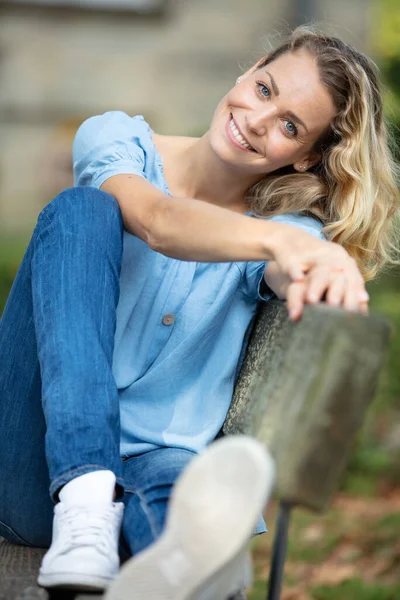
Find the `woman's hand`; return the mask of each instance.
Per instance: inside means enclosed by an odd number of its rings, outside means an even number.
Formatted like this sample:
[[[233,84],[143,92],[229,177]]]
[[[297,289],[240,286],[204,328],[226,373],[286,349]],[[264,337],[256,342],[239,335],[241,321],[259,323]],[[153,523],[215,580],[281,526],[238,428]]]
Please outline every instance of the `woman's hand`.
[[[351,283],[342,273],[334,274],[330,277],[325,286],[325,293],[319,297],[310,290],[312,277],[317,280],[316,274],[311,271],[306,277],[304,281],[289,283],[287,291],[287,302],[289,315],[292,321],[298,320],[301,316],[303,311],[304,305],[308,303],[313,304],[318,302],[323,299],[330,305],[336,307],[341,307],[346,310],[368,314],[368,299],[367,292],[363,295],[357,295]],[[318,284],[320,285],[321,280],[318,275]]]
[[[363,278],[353,258],[338,244],[317,239],[304,232],[282,224],[273,243],[273,252],[276,265],[286,284],[285,296],[287,300],[290,318],[295,321],[301,316],[304,304],[309,303],[313,304],[325,299],[328,304],[346,309],[351,311],[368,312],[368,296]],[[266,278],[268,285],[274,289],[270,281]]]

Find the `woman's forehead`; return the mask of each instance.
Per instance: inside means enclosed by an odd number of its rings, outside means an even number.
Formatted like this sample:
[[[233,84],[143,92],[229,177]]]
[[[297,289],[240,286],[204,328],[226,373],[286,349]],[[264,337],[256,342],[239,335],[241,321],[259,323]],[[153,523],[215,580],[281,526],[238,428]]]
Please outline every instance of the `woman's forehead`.
[[[317,130],[327,125],[334,118],[336,111],[331,95],[325,85],[321,82],[316,59],[309,52],[302,50],[285,53],[270,63],[255,72],[255,75],[262,73],[270,84],[277,98],[287,109],[297,113],[307,124],[309,130]]]

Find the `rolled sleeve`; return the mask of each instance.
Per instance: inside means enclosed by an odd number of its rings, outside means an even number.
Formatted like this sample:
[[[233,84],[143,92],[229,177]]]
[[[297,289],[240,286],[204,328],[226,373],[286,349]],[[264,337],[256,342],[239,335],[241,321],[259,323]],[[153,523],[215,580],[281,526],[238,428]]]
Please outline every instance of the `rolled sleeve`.
[[[145,156],[140,144],[140,136],[143,123],[140,117],[131,117],[122,112],[112,111],[88,119],[81,125],[76,134],[73,145],[73,158],[74,184],[78,186],[89,186],[99,188],[110,177],[120,174],[134,174],[145,178],[144,169]]]
[[[264,279],[264,274],[268,261],[261,261],[259,262],[250,262],[246,263],[244,275],[244,290],[247,295],[256,300],[267,301],[271,299],[275,294],[267,285]],[[291,225],[299,228],[309,234],[322,240],[327,240],[322,232],[323,224],[315,218],[297,213],[289,213],[282,215],[277,215],[267,220],[271,221]]]

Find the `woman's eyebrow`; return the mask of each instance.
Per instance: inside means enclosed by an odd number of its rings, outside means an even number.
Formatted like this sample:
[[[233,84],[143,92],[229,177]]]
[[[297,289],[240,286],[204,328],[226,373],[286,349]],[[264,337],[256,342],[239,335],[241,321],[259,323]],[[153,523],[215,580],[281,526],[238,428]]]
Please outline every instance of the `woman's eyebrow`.
[[[279,90],[273,77],[270,73],[271,72],[266,71],[265,72],[270,78],[272,87],[274,92],[276,96],[279,96]]]
[[[287,111],[287,115],[294,121],[305,129],[307,133],[309,133],[308,129],[304,122],[296,115],[290,111]]]
[[[298,124],[302,126],[308,134],[308,129],[304,122],[296,115],[292,112],[288,110],[287,114],[290,118]],[[272,87],[274,92],[276,96],[279,96],[279,89],[271,73],[265,70],[265,72],[270,78]]]

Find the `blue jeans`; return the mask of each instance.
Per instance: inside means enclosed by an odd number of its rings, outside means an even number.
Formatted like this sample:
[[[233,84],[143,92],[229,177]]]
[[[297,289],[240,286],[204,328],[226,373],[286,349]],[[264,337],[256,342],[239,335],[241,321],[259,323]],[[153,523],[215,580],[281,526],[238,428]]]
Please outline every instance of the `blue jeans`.
[[[53,506],[60,488],[74,477],[94,470],[109,469],[117,475],[118,496],[126,505],[121,537],[121,557],[125,558],[145,548],[157,538],[163,529],[167,505],[173,484],[194,454],[178,448],[162,448],[125,460],[121,459],[119,450],[120,434],[118,393],[112,371],[112,361],[123,242],[123,223],[118,205],[113,197],[94,188],[71,188],[61,193],[40,213],[36,227],[18,272],[0,323],[0,535],[13,542],[47,548],[51,541]]]

